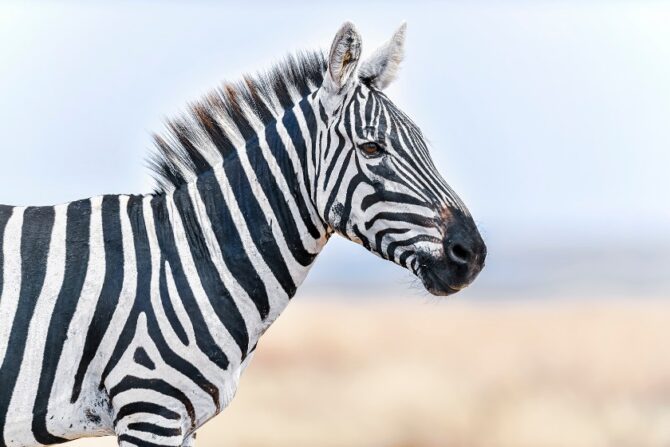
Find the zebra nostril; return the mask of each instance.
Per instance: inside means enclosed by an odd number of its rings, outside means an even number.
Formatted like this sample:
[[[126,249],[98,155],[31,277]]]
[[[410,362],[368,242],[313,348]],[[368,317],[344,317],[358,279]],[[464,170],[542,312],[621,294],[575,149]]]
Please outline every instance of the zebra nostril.
[[[454,262],[460,264],[466,264],[470,262],[473,256],[472,251],[467,248],[463,245],[457,242],[449,245],[447,252],[449,258]]]

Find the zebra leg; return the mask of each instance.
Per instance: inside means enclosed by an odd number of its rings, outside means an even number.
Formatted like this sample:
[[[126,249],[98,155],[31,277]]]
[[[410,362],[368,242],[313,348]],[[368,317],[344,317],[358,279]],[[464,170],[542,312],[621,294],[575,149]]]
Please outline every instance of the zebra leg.
[[[185,427],[191,426],[189,418],[174,411],[164,404],[151,402],[147,400],[126,403],[115,411],[116,417],[114,423],[114,427],[120,447],[170,447],[179,446],[194,447],[193,435],[186,435]]]
[[[154,422],[129,422],[122,428],[117,428],[117,438],[120,447],[173,447],[178,445],[185,446],[193,446],[193,442],[189,441],[192,437],[184,438],[180,428],[170,428],[163,425],[159,425]]]
[[[145,439],[136,438],[131,435],[124,435],[124,437],[119,436],[118,441],[120,447],[163,447],[163,444],[158,444],[154,442],[143,440]],[[195,433],[193,435],[186,437],[180,447],[195,447]],[[173,447],[171,446],[165,445],[165,447]]]

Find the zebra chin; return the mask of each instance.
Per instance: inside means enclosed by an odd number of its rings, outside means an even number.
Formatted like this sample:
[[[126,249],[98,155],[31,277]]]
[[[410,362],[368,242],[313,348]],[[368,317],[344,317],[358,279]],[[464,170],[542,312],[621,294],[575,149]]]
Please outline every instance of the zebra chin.
[[[466,283],[454,284],[449,282],[448,275],[441,274],[441,273],[431,269],[421,269],[419,276],[426,290],[433,295],[438,296],[447,296],[455,294],[469,285],[471,281]]]
[[[483,261],[479,264],[464,268],[462,266],[454,267],[449,261],[441,260],[435,260],[423,264],[418,275],[427,291],[433,295],[438,296],[447,296],[452,295],[464,289],[473,282],[483,268]]]

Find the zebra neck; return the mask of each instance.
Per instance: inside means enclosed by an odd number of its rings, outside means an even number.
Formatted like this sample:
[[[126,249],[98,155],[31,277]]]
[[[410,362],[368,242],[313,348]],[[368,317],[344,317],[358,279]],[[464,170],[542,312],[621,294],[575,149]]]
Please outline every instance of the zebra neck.
[[[329,229],[320,218],[310,197],[308,177],[302,168],[308,162],[307,151],[309,135],[305,138],[293,112],[287,111],[281,123],[269,123],[264,136],[250,139],[243,148],[225,157],[222,165],[199,175],[196,180],[180,187],[155,202],[162,202],[176,235],[175,221],[179,221],[194,259],[201,263],[200,276],[221,277],[221,283],[216,286],[232,297],[238,308],[251,309],[258,313],[257,331],[261,334],[284,308],[306,276],[317,255],[324,246],[329,236]],[[250,336],[257,330],[248,326]]]

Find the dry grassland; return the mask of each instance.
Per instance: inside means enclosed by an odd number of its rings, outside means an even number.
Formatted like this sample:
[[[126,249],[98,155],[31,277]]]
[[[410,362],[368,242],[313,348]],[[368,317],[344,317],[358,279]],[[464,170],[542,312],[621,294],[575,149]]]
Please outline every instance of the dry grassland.
[[[230,408],[199,431],[197,447],[341,447],[621,447],[670,446],[670,303],[655,301],[556,301],[548,303],[477,303],[455,300],[440,304],[403,300],[356,302],[302,298],[292,304],[262,340],[253,362],[242,378],[240,389]],[[90,439],[67,444],[72,447],[103,447],[115,445],[111,439]]]

